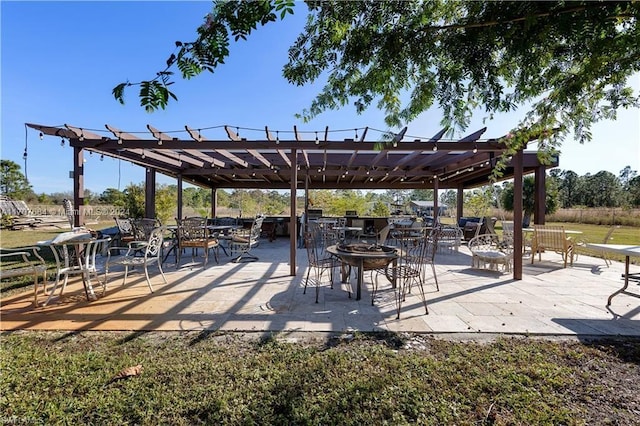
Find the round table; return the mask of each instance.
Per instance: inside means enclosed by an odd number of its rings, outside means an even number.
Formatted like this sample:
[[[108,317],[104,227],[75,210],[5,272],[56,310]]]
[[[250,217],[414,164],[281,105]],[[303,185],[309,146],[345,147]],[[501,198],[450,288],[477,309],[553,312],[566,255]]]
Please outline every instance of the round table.
[[[329,246],[325,249],[331,254],[338,257],[343,262],[357,268],[357,277],[356,300],[360,300],[361,296],[361,291],[363,283],[364,270],[382,269],[398,258],[397,247],[379,246],[368,244],[350,244],[344,245],[338,244]],[[351,251],[344,249],[355,246],[362,247],[367,246],[372,247],[372,251]],[[373,251],[373,250],[382,249],[379,251]]]

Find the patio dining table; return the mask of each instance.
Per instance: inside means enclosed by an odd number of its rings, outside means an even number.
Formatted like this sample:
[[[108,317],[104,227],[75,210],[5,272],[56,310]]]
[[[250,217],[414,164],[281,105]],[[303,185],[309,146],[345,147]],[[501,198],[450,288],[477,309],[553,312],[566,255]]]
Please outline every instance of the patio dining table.
[[[88,301],[97,299],[91,281],[92,273],[98,281],[95,259],[96,254],[103,244],[107,244],[111,241],[110,237],[102,238],[98,239],[88,231],[78,229],[73,231],[60,234],[53,239],[44,241],[38,241],[36,245],[49,247],[53,253],[56,264],[56,276],[54,285],[44,305],[48,304],[54,295],[62,276],[64,279],[60,292],[62,295],[70,275],[81,275],[86,297]]]
[[[355,244],[338,244],[326,247],[327,252],[341,259],[342,262],[357,268],[356,295],[356,300],[360,300],[363,280],[364,271],[368,270],[383,269],[390,263],[398,260],[398,248],[373,244],[353,243]]]
[[[611,306],[612,298],[619,294],[625,294],[640,298],[640,294],[635,293],[631,293],[627,291],[630,275],[629,271],[630,263],[630,257],[640,257],[640,245],[603,244],[595,243],[587,243],[584,247],[591,249],[618,254],[621,254],[625,256],[625,262],[624,285],[622,288],[610,295],[607,301],[607,306]]]

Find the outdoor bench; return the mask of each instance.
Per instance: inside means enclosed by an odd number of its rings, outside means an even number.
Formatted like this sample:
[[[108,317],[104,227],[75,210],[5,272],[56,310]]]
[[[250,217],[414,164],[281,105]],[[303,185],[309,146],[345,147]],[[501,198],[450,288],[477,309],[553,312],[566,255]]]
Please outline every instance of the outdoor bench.
[[[22,276],[33,275],[34,279],[34,306],[38,306],[38,277],[41,273],[43,277],[43,287],[46,291],[46,273],[47,267],[45,262],[39,253],[40,247],[26,247],[15,249],[10,249],[0,248],[0,279],[10,278]]]

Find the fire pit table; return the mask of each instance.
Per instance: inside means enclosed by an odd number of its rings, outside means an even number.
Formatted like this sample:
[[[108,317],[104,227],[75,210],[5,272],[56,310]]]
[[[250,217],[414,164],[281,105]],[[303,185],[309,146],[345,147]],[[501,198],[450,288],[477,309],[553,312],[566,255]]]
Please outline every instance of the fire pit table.
[[[327,247],[326,251],[338,257],[344,263],[357,268],[356,300],[360,300],[364,271],[368,270],[383,269],[390,263],[394,261],[398,258],[397,248],[393,247],[362,243],[355,243],[351,244],[338,244]]]

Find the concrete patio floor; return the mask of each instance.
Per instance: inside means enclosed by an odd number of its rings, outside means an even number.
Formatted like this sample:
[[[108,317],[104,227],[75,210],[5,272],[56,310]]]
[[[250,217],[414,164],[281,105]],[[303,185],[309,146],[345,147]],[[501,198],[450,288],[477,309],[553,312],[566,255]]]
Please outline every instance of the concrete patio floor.
[[[56,295],[48,306],[33,308],[33,292],[27,292],[4,298],[1,302],[0,329],[4,331],[26,329],[38,330],[211,331],[321,332],[382,331],[428,333],[519,334],[549,336],[640,336],[640,298],[622,294],[615,297],[610,307],[605,307],[608,296],[623,285],[621,277],[625,265],[617,261],[607,268],[604,260],[580,255],[573,267],[563,268],[559,255],[544,252],[542,262],[531,265],[527,256],[524,260],[523,280],[513,281],[512,275],[472,269],[468,250],[463,246],[458,253],[437,254],[436,259],[440,290],[436,291],[432,278],[426,286],[429,314],[426,316],[416,287],[403,304],[400,320],[396,319],[394,292],[383,278],[373,307],[371,303],[371,275],[366,272],[362,300],[349,299],[346,289],[337,283],[332,290],[327,283],[320,287],[319,303],[315,304],[315,287],[302,294],[307,264],[306,250],[298,249],[298,275],[289,277],[289,240],[281,238],[271,242],[264,240],[252,251],[261,258],[255,262],[235,264],[221,252],[219,265],[211,258],[206,269],[200,264],[176,268],[170,257],[164,268],[168,283],[164,284],[156,268],[149,269],[155,292],[150,294],[142,271],[132,273],[123,287],[121,271],[110,272],[106,295],[90,302],[86,300],[80,279],[72,281],[63,296]],[[632,280],[628,290],[640,295],[640,285]],[[98,295],[102,293],[101,285],[93,283]],[[630,272],[638,272],[640,267],[632,264]],[[191,261],[190,256],[183,256],[183,262]]]

